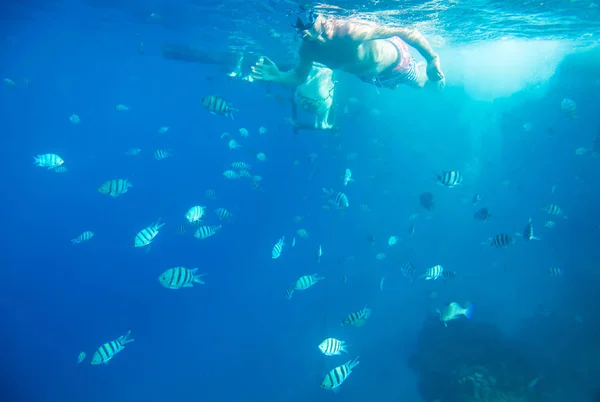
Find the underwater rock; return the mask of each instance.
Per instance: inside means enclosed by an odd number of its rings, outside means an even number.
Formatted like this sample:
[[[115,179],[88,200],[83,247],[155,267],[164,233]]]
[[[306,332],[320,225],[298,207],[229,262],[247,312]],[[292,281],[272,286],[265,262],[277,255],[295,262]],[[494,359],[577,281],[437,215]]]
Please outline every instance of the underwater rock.
[[[419,376],[419,391],[424,401],[432,402],[539,402],[548,400],[550,389],[530,385],[539,374],[534,361],[527,349],[527,345],[510,340],[497,328],[491,325],[474,321],[458,320],[446,328],[435,318],[429,318],[425,322],[419,334],[416,353],[409,359],[409,365]]]

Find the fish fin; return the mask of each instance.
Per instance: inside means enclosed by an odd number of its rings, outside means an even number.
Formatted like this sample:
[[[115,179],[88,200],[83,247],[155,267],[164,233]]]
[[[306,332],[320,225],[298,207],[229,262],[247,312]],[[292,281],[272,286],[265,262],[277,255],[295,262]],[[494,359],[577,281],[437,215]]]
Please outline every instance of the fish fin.
[[[339,386],[337,387],[332,389],[332,392],[336,394],[338,394],[340,391]]]
[[[205,282],[201,279],[205,274],[198,274],[200,275],[195,275],[193,279],[193,282],[201,284],[205,284]]]
[[[193,284],[191,283],[187,283],[182,286],[184,287],[193,287]],[[194,279],[195,281],[195,278]]]
[[[474,306],[475,305],[471,304],[465,309],[464,315],[469,319],[472,319],[473,310]]]
[[[534,240],[541,240],[541,238],[537,237],[536,238],[535,236],[530,239]]]

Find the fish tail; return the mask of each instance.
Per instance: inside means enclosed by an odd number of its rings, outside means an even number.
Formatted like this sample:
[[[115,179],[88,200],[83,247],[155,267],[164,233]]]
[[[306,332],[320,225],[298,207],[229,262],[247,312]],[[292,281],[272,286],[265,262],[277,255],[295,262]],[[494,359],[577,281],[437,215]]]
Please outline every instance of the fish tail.
[[[465,309],[465,311],[464,315],[469,319],[473,318],[472,317],[474,305],[472,304]]]
[[[205,283],[201,278],[207,274],[202,274],[194,275],[193,280],[193,282],[201,284],[205,284]]]
[[[134,339],[128,337],[131,335],[131,330],[129,330],[126,334],[119,338],[119,343],[123,346],[129,343],[134,342]]]
[[[33,157],[34,161],[33,164],[39,165],[41,164],[40,159],[39,157]]]

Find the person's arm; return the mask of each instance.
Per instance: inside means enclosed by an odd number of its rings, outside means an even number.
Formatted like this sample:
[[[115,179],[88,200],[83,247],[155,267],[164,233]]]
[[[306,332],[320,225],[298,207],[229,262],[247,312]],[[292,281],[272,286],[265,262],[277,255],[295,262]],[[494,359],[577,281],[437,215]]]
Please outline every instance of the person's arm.
[[[308,57],[308,53],[306,49],[304,44],[300,46],[299,55],[299,62],[295,68],[284,72],[280,72],[274,80],[274,81],[283,85],[294,87],[303,84],[307,79],[311,69],[313,63],[310,57]]]
[[[369,24],[363,22],[348,20],[338,20],[334,23],[336,36],[347,36],[356,41],[364,41],[382,39],[387,39],[396,36],[418,51],[423,56],[428,63],[438,57],[427,40],[420,32],[415,29],[401,28],[394,28]]]

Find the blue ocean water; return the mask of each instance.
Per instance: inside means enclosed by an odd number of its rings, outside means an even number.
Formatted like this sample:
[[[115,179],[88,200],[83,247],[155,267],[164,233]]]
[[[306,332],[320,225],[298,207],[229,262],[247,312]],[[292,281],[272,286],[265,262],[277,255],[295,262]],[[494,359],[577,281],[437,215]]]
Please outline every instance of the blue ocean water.
[[[531,4],[505,12],[529,17],[512,26],[498,13],[493,22],[485,19],[495,3],[478,4],[470,12],[486,21],[466,20],[461,30],[443,23],[424,31],[435,37],[449,84],[440,95],[412,89],[379,90],[342,73],[336,74],[337,133],[304,130],[295,136],[286,120],[291,114],[290,89],[229,78],[238,52],[246,52],[249,62],[266,53],[281,65],[291,63],[286,50],[298,48],[287,11],[297,6],[289,2],[176,3],[44,2],[27,5],[17,2],[4,5],[1,33],[2,59],[0,97],[2,116],[2,253],[3,289],[0,293],[3,355],[0,395],[3,401],[119,402],[301,400],[459,401],[502,400],[494,393],[463,399],[442,393],[458,384],[439,380],[466,368],[461,355],[478,361],[478,372],[491,372],[501,365],[487,352],[498,350],[525,360],[497,383],[528,401],[592,401],[600,373],[598,268],[600,146],[595,145],[599,124],[600,55],[592,42],[598,32],[595,3],[556,6],[552,11]],[[212,210],[225,207],[236,217],[215,236],[202,241],[176,231],[192,205],[207,205],[207,224],[220,224]],[[173,266],[197,267],[206,274],[206,285],[172,291],[159,285],[158,274]],[[320,389],[320,382],[331,369],[359,355],[361,362],[337,394]],[[498,250],[480,245],[495,234],[521,232],[530,217],[540,241],[518,239],[513,247]],[[130,331],[135,341],[105,365],[88,364],[96,348]],[[163,56],[166,44],[183,44],[220,57],[218,62],[173,60]],[[264,177],[257,191],[245,180],[226,180],[222,173],[236,160],[253,164],[252,173]],[[208,113],[199,101],[210,94],[222,96],[239,109],[234,120]],[[475,305],[473,318],[440,323],[436,311],[453,302],[463,305],[468,301]],[[160,217],[166,224],[147,252],[133,247],[135,234]],[[415,22],[444,11],[448,22],[460,21],[466,11],[444,3],[425,11],[414,2]],[[285,291],[300,275],[321,273],[326,280],[286,301]],[[330,335],[350,343],[349,356],[324,357],[316,346]],[[99,194],[98,186],[113,178],[128,178],[135,187],[116,199]],[[60,154],[69,170],[63,174],[32,165],[32,156],[46,153]],[[351,203],[347,210],[324,209],[323,187],[346,192]],[[458,273],[454,281],[417,280],[424,269],[438,264]],[[450,189],[436,184],[436,172],[459,169],[465,177],[463,185]],[[374,311],[365,327],[341,327],[343,317],[366,306]],[[419,205],[419,194],[426,191],[433,193],[437,206],[430,212]],[[577,119],[571,120],[560,108],[565,97],[577,103]],[[281,258],[272,260],[271,247],[284,235],[287,243]],[[87,229],[96,233],[91,241],[72,246],[70,240]],[[399,267],[408,260],[418,269],[412,281],[402,275]],[[548,204],[560,205],[567,218],[550,216],[541,209]],[[472,218],[479,207],[488,207],[493,217],[485,223]],[[228,131],[243,147],[231,151],[220,135]],[[169,149],[174,156],[158,162],[151,157],[154,149]],[[351,168],[356,181],[343,188],[344,169]],[[556,19],[570,13],[570,25],[555,27]],[[391,234],[403,238],[394,248],[386,243]],[[301,240],[295,231],[305,227],[311,236]],[[125,156],[126,150],[141,147],[140,156]],[[325,252],[318,264],[314,256],[320,244]],[[549,276],[549,268],[560,268],[563,276]],[[476,207],[470,202],[476,192],[483,198]],[[80,351],[87,352],[87,360],[76,365]],[[265,163],[255,159],[258,151],[268,155]],[[251,133],[247,139],[238,134],[243,126]],[[78,125],[68,119],[75,113],[82,119]],[[205,197],[208,188],[216,192],[215,200]],[[128,105],[129,111],[117,112],[117,104]],[[383,3],[372,11],[393,8]],[[336,4],[352,11],[349,2]],[[276,28],[281,40],[267,30]]]

